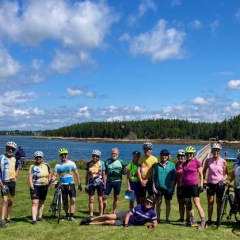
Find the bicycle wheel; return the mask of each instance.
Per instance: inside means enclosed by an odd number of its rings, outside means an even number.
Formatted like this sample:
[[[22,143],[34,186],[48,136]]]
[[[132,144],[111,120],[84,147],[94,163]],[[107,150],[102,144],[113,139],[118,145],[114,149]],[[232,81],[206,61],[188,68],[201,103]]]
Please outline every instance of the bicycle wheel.
[[[62,201],[62,195],[60,194],[58,194],[57,203],[57,221],[59,224],[60,220],[61,213]]]
[[[52,210],[52,216],[55,217],[56,216],[57,206],[57,192],[55,192],[54,195],[52,202],[50,206],[51,211],[50,209],[51,212]]]
[[[228,196],[226,195],[225,195],[222,201],[221,207],[220,216],[219,220],[217,224],[217,227],[220,227],[221,223],[222,223],[223,215],[226,214],[227,204],[228,200]]]

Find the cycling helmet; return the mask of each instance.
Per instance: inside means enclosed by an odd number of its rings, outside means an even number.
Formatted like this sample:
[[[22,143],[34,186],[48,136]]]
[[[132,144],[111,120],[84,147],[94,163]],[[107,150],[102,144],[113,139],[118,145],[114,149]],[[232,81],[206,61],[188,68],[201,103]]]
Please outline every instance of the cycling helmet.
[[[92,155],[96,155],[100,157],[101,156],[101,152],[98,150],[93,150],[92,153]]]
[[[35,152],[34,153],[34,157],[42,157],[42,159],[44,155],[42,151],[37,151]]]
[[[143,148],[152,149],[153,147],[152,143],[148,142],[144,142],[146,143],[143,143]]]
[[[153,204],[157,203],[156,202],[156,200],[154,196],[153,195],[149,195],[148,197],[147,195],[146,201],[151,202]]]
[[[66,148],[63,148],[59,149],[58,153],[59,155],[64,154],[68,154],[68,150]]]
[[[211,147],[213,149],[217,149],[221,150],[222,148],[220,144],[218,143],[213,143]]]
[[[141,152],[137,151],[133,151],[132,154],[133,155],[141,156]]]
[[[7,147],[11,147],[15,149],[17,148],[17,144],[16,143],[12,141],[8,141],[5,146]]]
[[[160,155],[169,155],[169,151],[166,149],[164,149],[160,151]]]
[[[196,151],[196,149],[194,147],[190,146],[188,146],[185,150],[185,154],[190,153],[195,153]]]
[[[179,149],[177,153],[177,155],[185,155],[185,151],[183,149]]]

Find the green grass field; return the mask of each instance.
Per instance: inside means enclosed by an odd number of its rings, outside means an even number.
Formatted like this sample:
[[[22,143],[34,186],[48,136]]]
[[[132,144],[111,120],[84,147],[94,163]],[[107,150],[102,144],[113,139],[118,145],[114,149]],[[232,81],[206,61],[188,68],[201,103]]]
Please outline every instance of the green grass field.
[[[29,192],[29,188],[27,179],[28,173],[27,171],[20,171],[16,189],[16,194],[13,208],[12,219],[18,223],[12,224],[8,224],[6,229],[0,229],[0,238],[5,240],[10,239],[24,240],[57,239],[61,240],[70,239],[76,239],[93,240],[97,239],[108,240],[117,240],[130,239],[134,240],[147,239],[155,240],[164,239],[178,239],[182,240],[209,239],[240,239],[240,225],[237,226],[234,222],[224,220],[222,226],[218,229],[214,225],[204,230],[198,230],[195,228],[187,227],[183,224],[175,222],[179,217],[176,195],[174,195],[172,202],[172,209],[170,217],[171,224],[160,223],[157,228],[149,230],[145,226],[135,227],[129,227],[129,229],[125,229],[121,227],[107,226],[79,226],[81,219],[88,216],[88,196],[84,192],[77,192],[77,206],[75,216],[76,222],[61,221],[58,225],[56,219],[52,218],[48,210],[53,196],[54,188],[49,189],[49,192],[45,204],[44,217],[47,221],[41,222],[36,225],[31,225],[31,202]],[[126,188],[126,177],[124,176],[123,186],[120,198],[119,211],[128,209],[128,201],[124,199],[123,193]],[[201,202],[206,216],[206,194],[205,192],[201,194]],[[107,211],[109,214],[112,210],[112,196],[110,196],[108,202]],[[83,183],[84,183],[85,170],[79,170],[80,175]],[[162,211],[162,219],[165,219],[165,207],[163,202]],[[95,209],[97,212],[97,198],[95,201]],[[196,211],[195,212],[196,219],[199,221],[199,217]],[[215,220],[215,214],[216,210],[214,207],[214,216],[213,220]]]

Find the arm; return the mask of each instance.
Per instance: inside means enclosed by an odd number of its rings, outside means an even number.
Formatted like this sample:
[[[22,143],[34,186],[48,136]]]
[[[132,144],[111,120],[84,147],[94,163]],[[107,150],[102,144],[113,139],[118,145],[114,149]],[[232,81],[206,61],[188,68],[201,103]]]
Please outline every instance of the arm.
[[[233,170],[231,173],[230,181],[229,179],[228,184],[230,184],[235,178],[235,172]]]
[[[130,171],[127,167],[127,189],[130,190],[131,190],[129,178],[130,176]]]
[[[228,176],[228,172],[227,163],[228,162],[224,161],[223,172],[223,179],[221,180],[225,181],[226,180]]]
[[[29,173],[28,177],[28,181],[31,189],[34,189],[33,180],[33,174]]]
[[[77,169],[73,171],[74,174],[77,179],[78,185],[82,184],[81,183],[80,178],[80,176]]]
[[[129,219],[131,215],[132,217],[133,213],[131,211],[127,213],[125,219],[125,226],[123,227],[128,227]]]
[[[200,180],[200,187],[203,187],[203,169],[204,168],[200,167],[198,168],[198,172]]]
[[[89,187],[88,186],[88,170],[86,170],[85,179],[85,188]]]
[[[205,184],[206,182],[206,174],[208,167],[208,159],[207,159],[204,165],[203,172],[203,180]]]
[[[102,171],[102,175],[104,183],[104,188],[106,188],[106,175],[105,171],[106,170]]]

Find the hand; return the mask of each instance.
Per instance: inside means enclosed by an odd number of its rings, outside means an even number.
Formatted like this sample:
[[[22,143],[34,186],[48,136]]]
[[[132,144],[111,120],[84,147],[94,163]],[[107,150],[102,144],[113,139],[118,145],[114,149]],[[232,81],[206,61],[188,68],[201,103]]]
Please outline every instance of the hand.
[[[146,228],[151,229],[155,227],[153,226],[155,225],[151,224],[146,226],[148,227]]]
[[[225,184],[224,180],[222,180],[218,182],[219,187],[220,186],[223,186]]]
[[[87,193],[89,193],[88,190],[88,186],[86,186],[85,189],[85,193],[89,194]]]
[[[3,196],[6,196],[9,190],[9,189],[6,185],[2,185],[1,191]]]
[[[171,186],[168,190],[168,193],[171,194],[175,191],[174,190]]]
[[[82,189],[81,182],[78,186],[78,191],[82,191]]]
[[[207,183],[204,183],[203,186],[204,189],[207,189],[208,187]]]
[[[199,193],[202,193],[204,190],[203,186],[199,186],[198,191],[199,189]]]
[[[35,190],[34,187],[31,187],[30,189],[30,193],[33,194],[35,194]]]
[[[48,184],[50,187],[53,183],[54,181],[55,180],[51,179]]]
[[[106,190],[106,186],[103,187],[103,192],[107,191]]]
[[[124,226],[123,226],[125,229],[129,227],[129,225],[128,224],[124,224]]]

